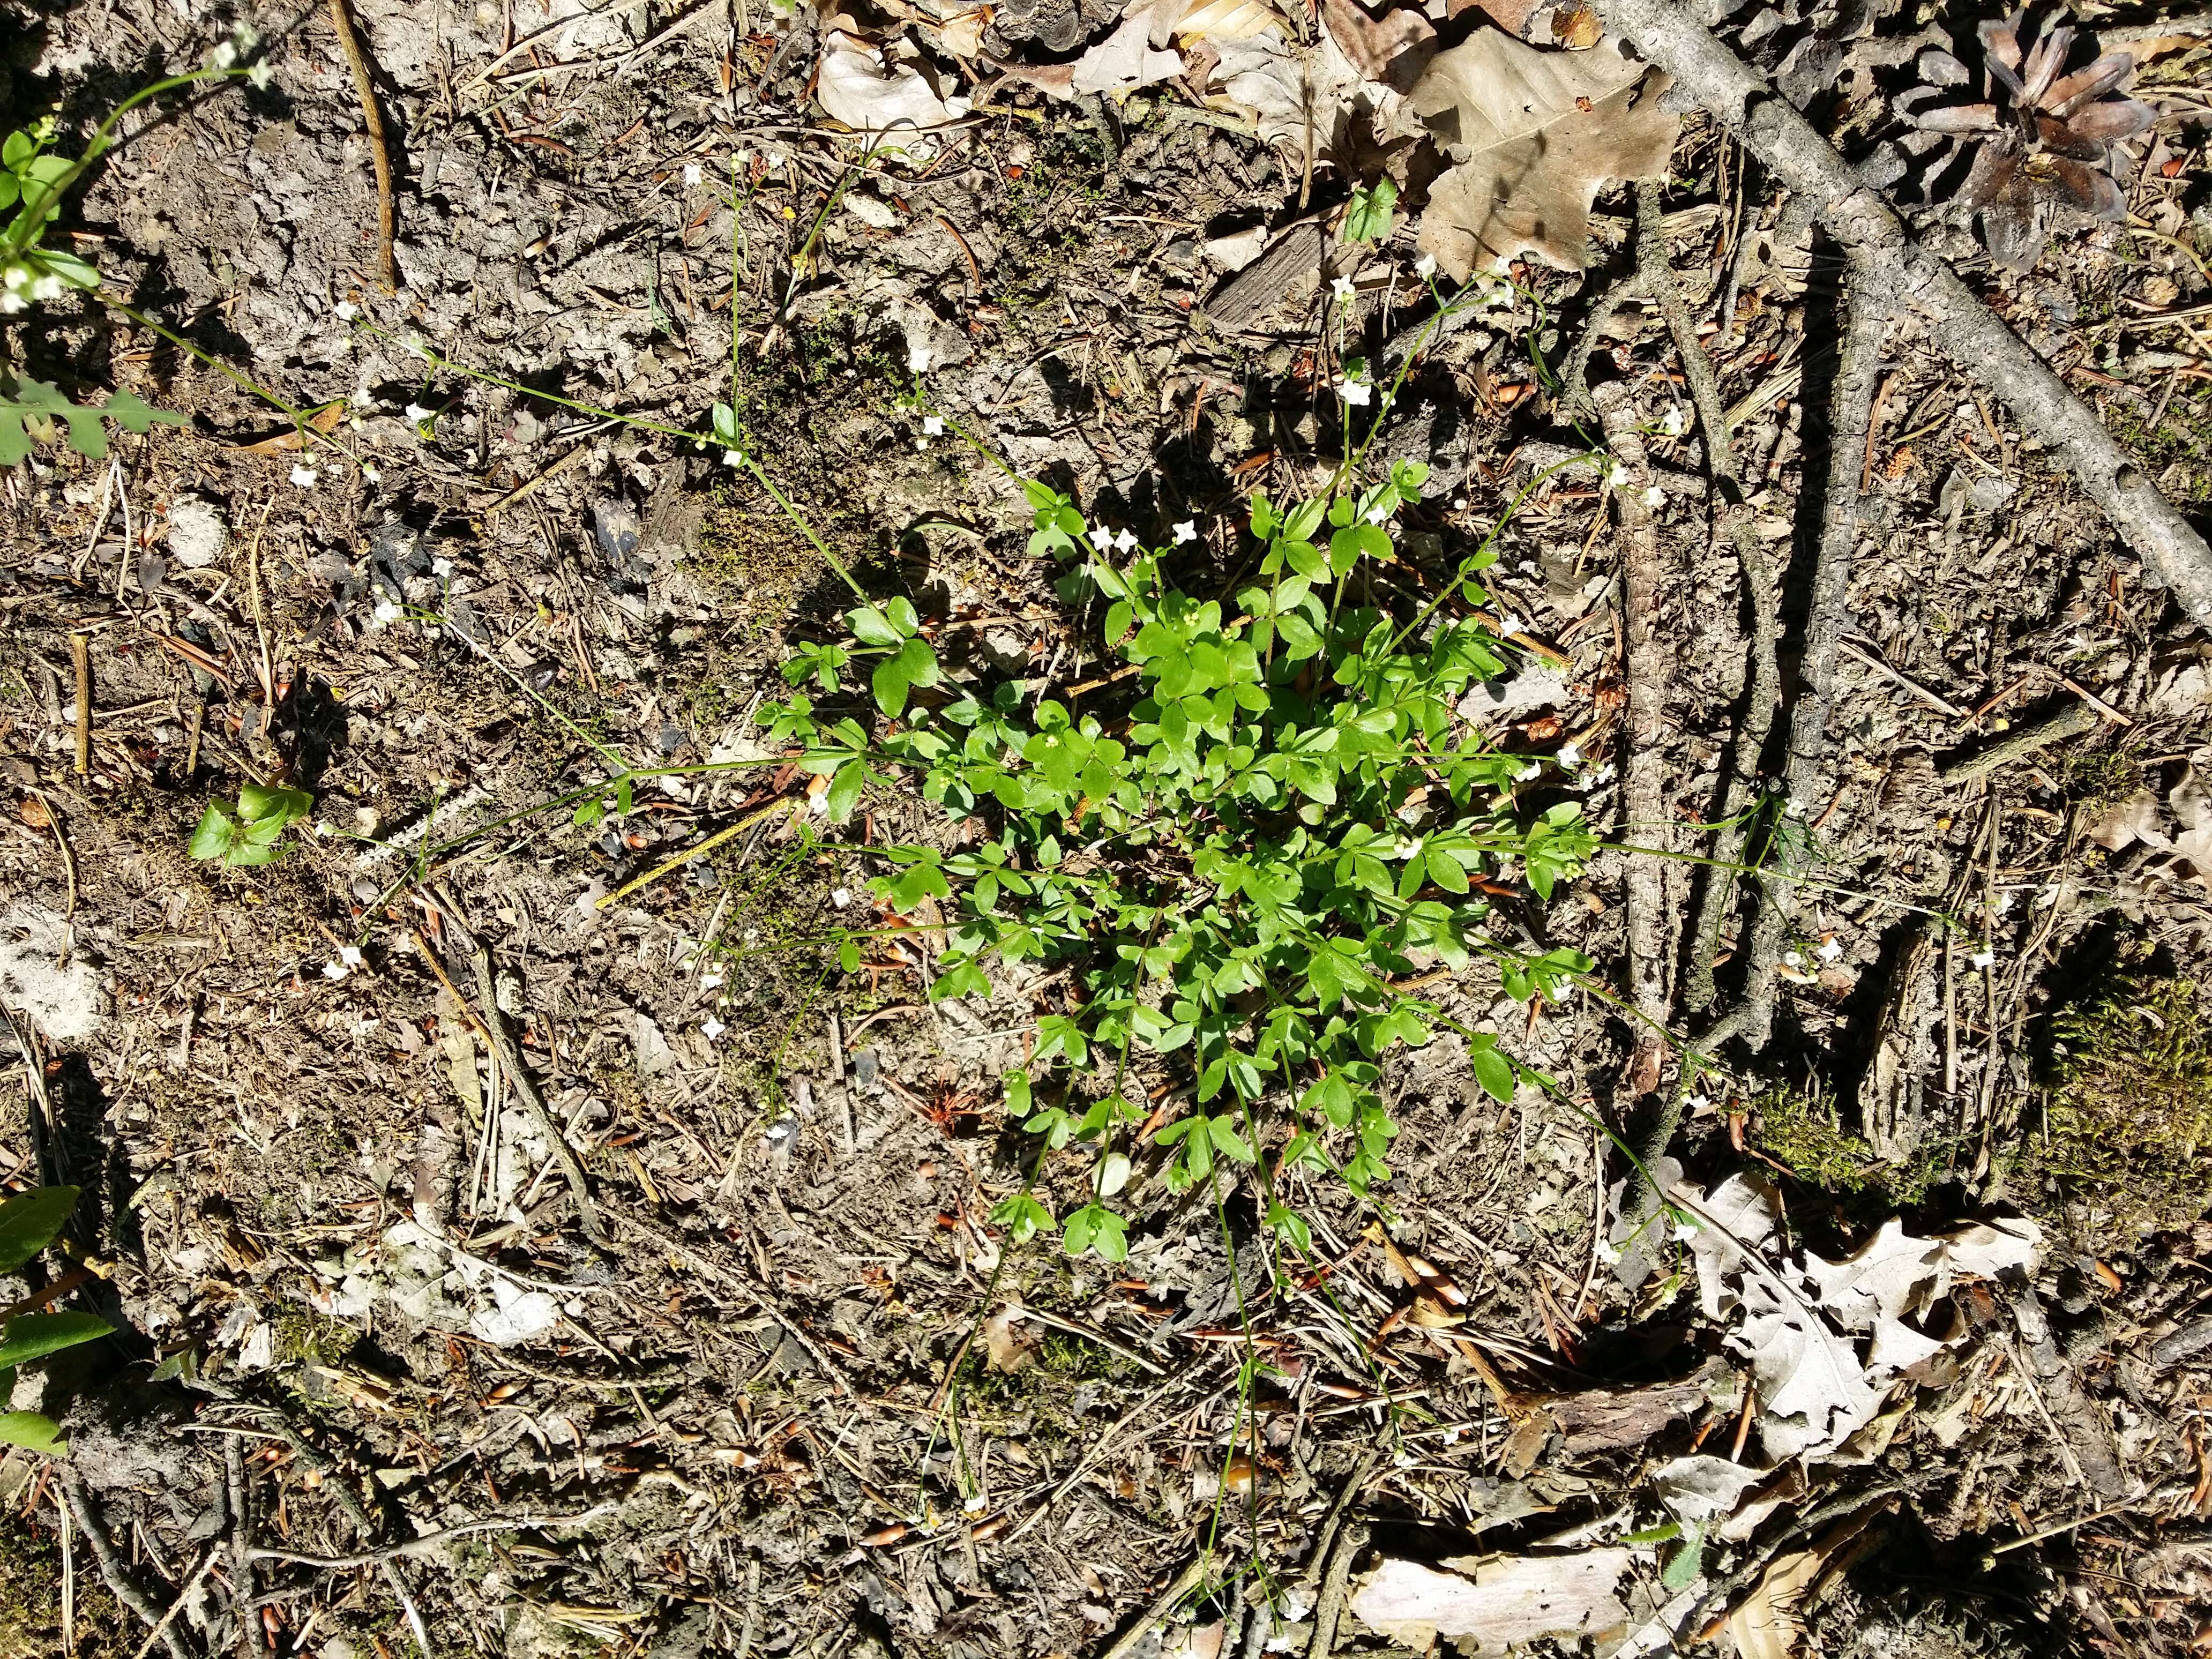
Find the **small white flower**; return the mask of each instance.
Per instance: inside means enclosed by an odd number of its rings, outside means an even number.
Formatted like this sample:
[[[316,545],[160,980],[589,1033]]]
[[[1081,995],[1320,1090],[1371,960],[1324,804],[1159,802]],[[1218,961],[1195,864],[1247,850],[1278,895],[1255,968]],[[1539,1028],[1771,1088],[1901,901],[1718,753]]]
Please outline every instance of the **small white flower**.
[[[1340,383],[1339,392],[1348,406],[1365,406],[1370,403],[1373,388],[1367,383],[1347,379]]]
[[[251,65],[246,73],[246,77],[256,88],[264,90],[268,88],[273,78],[272,67],[265,61]]]
[[[941,435],[945,428],[942,416],[933,414],[924,416],[923,424],[923,430],[926,435],[933,436]]]
[[[1623,1253],[1620,1248],[1608,1240],[1601,1239],[1596,1242],[1594,1253],[1602,1263],[1607,1266],[1616,1266],[1622,1260]]]
[[[715,1042],[727,1027],[719,1018],[711,1014],[702,1024],[700,1029],[702,1034],[710,1042]]]
[[[1823,963],[1832,963],[1838,959],[1843,953],[1844,948],[1838,941],[1831,937],[1818,946],[1814,954]]]
[[[827,817],[830,809],[826,788],[823,792],[811,795],[809,803],[811,811],[816,816]]]
[[[362,461],[360,467],[361,474],[364,481],[372,483],[380,483],[382,477],[381,469],[374,462]]]
[[[0,269],[0,284],[10,292],[19,292],[27,288],[33,278],[33,272],[27,264],[17,260]]]
[[[1356,290],[1353,282],[1348,276],[1340,276],[1332,280],[1330,286],[1331,293],[1339,302],[1347,302],[1354,297]]]
[[[208,54],[208,61],[212,67],[220,70],[228,70],[237,61],[238,48],[233,42],[226,41],[215,46]]]
[[[1172,537],[1174,544],[1179,545],[1194,541],[1197,536],[1197,530],[1194,520],[1187,520],[1177,523],[1172,528]]]
[[[1443,1443],[1447,1446],[1455,1445],[1463,1437],[1465,1432],[1465,1425],[1454,1425],[1447,1427],[1443,1434]]]
[[[61,297],[67,287],[59,276],[50,272],[38,276],[32,282],[29,291],[29,297],[33,303],[49,301]]]
[[[1681,404],[1671,404],[1661,424],[1661,430],[1666,435],[1671,437],[1681,435],[1687,429],[1687,414]]]
[[[1601,471],[1601,483],[1617,489],[1623,487],[1629,482],[1629,471],[1619,459],[1608,457]]]
[[[1125,555],[1135,549],[1139,544],[1139,538],[1126,526],[1114,537],[1113,544],[1116,550]]]
[[[1583,757],[1577,743],[1570,742],[1559,748],[1555,756],[1555,761],[1564,768],[1571,769],[1580,766]]]
[[[724,984],[726,977],[726,972],[719,968],[704,970],[700,975],[699,983],[702,989],[715,989]]]
[[[1793,949],[1785,952],[1784,960],[1786,964],[1794,967],[1802,967],[1803,958],[1802,953]]]
[[[380,600],[372,611],[369,625],[372,629],[382,628],[399,619],[402,614],[401,606],[388,599]]]
[[[410,336],[404,343],[405,349],[426,362],[435,363],[435,355],[427,342],[419,336]]]
[[[845,908],[850,903],[852,896],[849,889],[842,886],[834,890],[831,895],[833,904],[838,908]]]
[[[410,424],[419,427],[432,420],[435,414],[435,410],[411,402],[404,410],[405,417]]]
[[[1593,786],[1601,786],[1611,781],[1616,775],[1616,768],[1613,763],[1607,762],[1602,763],[1589,775],[1588,782]]]
[[[1694,1091],[1686,1097],[1685,1103],[1687,1109],[1692,1114],[1703,1112],[1711,1106],[1711,1098],[1700,1091]]]
[[[1497,631],[1501,637],[1510,637],[1523,631],[1524,623],[1516,616],[1508,613],[1502,613],[1499,618]]]
[[[1388,520],[1393,509],[1389,503],[1379,503],[1364,514],[1365,521],[1371,526],[1380,526]]]
[[[442,580],[451,578],[454,571],[454,567],[451,560],[439,556],[431,561],[431,574]]]
[[[1433,254],[1424,252],[1415,262],[1414,268],[1416,274],[1425,281],[1434,277],[1437,268],[1437,263]]]
[[[1663,505],[1665,499],[1664,490],[1656,483],[1646,488],[1643,494],[1644,502],[1648,508],[1657,509]]]
[[[318,470],[302,464],[296,464],[290,471],[290,482],[298,488],[304,489],[313,488],[319,481],[319,474]]]
[[[979,1513],[986,1507],[988,1500],[982,1495],[979,1494],[964,1498],[963,1505],[963,1512],[971,1514]]]
[[[324,977],[332,981],[341,981],[348,975],[349,968],[337,960],[325,963],[321,971]]]
[[[356,946],[344,945],[339,949],[339,960],[348,969],[358,968],[363,965],[364,959],[362,952]]]
[[[1985,949],[1972,954],[1969,958],[1971,966],[1977,969],[1986,969],[1991,967],[1995,959],[1993,951]]]
[[[1542,769],[1540,762],[1531,761],[1514,774],[1514,781],[1523,782],[1530,781],[1540,775]]]
[[[910,343],[908,356],[908,367],[913,373],[920,374],[927,371],[930,362],[930,352],[926,343]]]
[[[350,301],[340,301],[333,307],[333,314],[342,321],[352,321],[360,315],[360,308]]]
[[[683,169],[683,179],[686,187],[696,187],[702,182],[703,173],[702,167],[696,163],[687,163]]]
[[[721,454],[722,464],[732,468],[737,468],[742,465],[743,459],[741,452],[733,448],[726,448]]]
[[[1678,1219],[1673,1223],[1669,1231],[1669,1238],[1675,1243],[1686,1243],[1695,1237],[1698,1230],[1693,1223]]]

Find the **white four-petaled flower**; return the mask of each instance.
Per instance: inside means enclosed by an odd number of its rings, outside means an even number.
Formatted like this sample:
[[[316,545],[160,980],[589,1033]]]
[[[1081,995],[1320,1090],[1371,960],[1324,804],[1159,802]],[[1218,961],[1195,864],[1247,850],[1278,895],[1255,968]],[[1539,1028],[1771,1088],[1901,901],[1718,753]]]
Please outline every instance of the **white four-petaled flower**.
[[[942,416],[933,414],[925,416],[923,422],[923,430],[925,434],[932,436],[941,435],[945,429],[945,425]]]
[[[295,486],[302,489],[312,489],[319,481],[319,474],[318,470],[302,464],[295,464],[290,473],[290,481]]]
[[[334,314],[341,320],[351,321],[360,314],[359,307],[349,301],[341,301],[333,307]]]
[[[1177,523],[1172,528],[1172,536],[1174,543],[1178,545],[1194,541],[1198,534],[1194,520],[1187,520]]]
[[[1656,509],[1662,506],[1665,500],[1664,490],[1656,483],[1646,488],[1643,494],[1644,503],[1648,508]]]
[[[1433,277],[1437,269],[1437,263],[1433,254],[1425,252],[1416,260],[1414,267],[1416,273],[1425,281]]]
[[[702,167],[696,162],[686,164],[683,170],[683,179],[686,187],[695,187],[702,182],[703,176]]]
[[[931,360],[929,349],[926,344],[917,343],[909,344],[908,360],[909,369],[917,374],[927,370]]]
[[[1367,382],[1347,379],[1340,383],[1339,391],[1347,405],[1365,407],[1370,401],[1372,388]]]
[[[1571,741],[1560,748],[1556,753],[1555,759],[1561,767],[1571,769],[1581,765],[1582,757],[1578,744]]]
[[[418,427],[431,420],[436,410],[416,403],[410,403],[404,410],[405,417],[410,423]]]
[[[1815,955],[1823,962],[1833,963],[1843,954],[1844,948],[1838,941],[1832,938],[1825,940],[1815,951]]]
[[[1117,551],[1126,554],[1133,550],[1139,544],[1138,538],[1126,526],[1115,536],[1113,544]]]
[[[270,65],[264,61],[252,65],[246,73],[248,80],[257,89],[266,90],[273,79],[273,71]]]
[[[1353,298],[1356,291],[1354,283],[1348,276],[1340,276],[1332,280],[1330,286],[1332,294],[1338,301],[1346,302]]]
[[[702,1024],[700,1029],[702,1035],[711,1042],[718,1039],[727,1027],[719,1018],[711,1014]]]

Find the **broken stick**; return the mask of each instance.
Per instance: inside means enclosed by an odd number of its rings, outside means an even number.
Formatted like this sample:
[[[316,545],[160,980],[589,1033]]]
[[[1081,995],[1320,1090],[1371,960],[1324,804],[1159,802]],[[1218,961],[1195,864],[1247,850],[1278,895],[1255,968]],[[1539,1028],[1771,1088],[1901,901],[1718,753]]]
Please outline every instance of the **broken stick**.
[[[1917,246],[1890,205],[1790,104],[1675,0],[1596,0],[1607,28],[1627,39],[1757,158],[1782,185],[1812,203],[1820,222],[1844,247],[1870,261],[1882,289],[1921,315],[1933,345],[2008,405],[2019,421],[2060,456],[2150,572],[2172,589],[2184,611],[2200,623],[2212,623],[2212,550],[2058,375],[1977,297],[1947,262]]]
[[[396,293],[401,282],[395,252],[396,208],[389,140],[364,48],[346,0],[330,0],[330,11],[341,50],[351,70],[362,109],[366,132],[368,138],[378,197],[379,270],[380,283],[386,293]]]

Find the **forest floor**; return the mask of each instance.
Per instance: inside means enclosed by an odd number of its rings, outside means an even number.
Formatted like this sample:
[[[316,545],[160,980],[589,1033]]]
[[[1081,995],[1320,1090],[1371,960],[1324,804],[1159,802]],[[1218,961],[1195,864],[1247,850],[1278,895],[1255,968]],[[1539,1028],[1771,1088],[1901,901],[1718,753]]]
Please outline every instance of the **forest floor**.
[[[24,1027],[25,1100],[0,1127],[0,1182],[84,1189],[67,1249],[0,1289],[103,1314],[116,1336],[17,1372],[13,1407],[58,1418],[70,1447],[0,1462],[0,1655],[962,1656],[1469,1653],[2183,1654],[2212,1640],[2212,637],[2037,428],[1846,252],[1714,112],[1647,82],[1534,155],[1588,228],[1540,222],[1486,276],[1423,67],[1515,28],[1551,64],[1598,28],[1591,11],[1116,7],[1089,0],[986,7],[351,1],[390,154],[397,286],[381,282],[376,148],[328,9],[254,15],[268,81],[215,80],[135,110],[49,240],[100,267],[102,290],[0,319],[0,386],[129,391],[183,418],[85,456],[51,435],[0,477],[0,993]],[[1516,758],[1500,822],[1575,803],[1600,843],[1554,890],[1504,864],[1477,882],[1493,950],[1391,984],[1435,1018],[1380,1062],[1390,1173],[1363,1194],[1285,1160],[1288,1103],[1255,1103],[1260,1154],[1186,1190],[1158,1134],[1190,1095],[1164,1055],[1122,1193],[1126,1260],[1004,1225],[1010,1194],[1083,1201],[1074,1150],[1042,1162],[1000,1081],[1083,1005],[1083,962],[1009,965],[987,996],[931,996],[968,896],[885,897],[886,844],[968,845],[910,770],[890,768],[840,823],[767,725],[794,652],[845,639],[851,592],[908,599],[947,682],[1054,695],[1124,732],[1139,690],[1031,538],[1030,477],[1172,557],[1185,590],[1235,610],[1261,555],[1251,511],[1328,490],[1347,456],[1429,469],[1365,600],[1402,617],[1425,595],[1489,631],[1501,665],[1458,706],[1460,730]],[[2199,532],[2212,518],[2212,23],[2084,6],[2071,69],[2124,40],[2150,123],[2109,151],[2116,216],[2038,198],[2027,221],[1962,212],[1908,94],[1985,80],[1970,10],[1790,6],[1719,26],[1875,182]],[[0,0],[0,131],[57,111],[62,154],[137,87],[204,61],[239,18],[120,0]],[[195,830],[263,785],[308,793],[273,863],[225,868]],[[1726,412],[1717,459],[1660,292],[1672,282]],[[701,446],[719,403],[755,469]],[[1532,996],[1516,963],[1587,960]],[[1488,546],[1479,602],[1453,574]],[[1300,1248],[1267,1214],[1295,1193]]]

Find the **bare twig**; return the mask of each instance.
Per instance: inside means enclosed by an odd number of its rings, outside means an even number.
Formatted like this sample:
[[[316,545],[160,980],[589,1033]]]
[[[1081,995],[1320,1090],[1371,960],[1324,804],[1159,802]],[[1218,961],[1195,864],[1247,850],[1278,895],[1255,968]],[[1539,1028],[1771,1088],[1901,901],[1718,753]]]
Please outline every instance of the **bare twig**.
[[[1777,872],[1759,883],[1759,902],[1751,926],[1744,994],[1743,1041],[1754,1053],[1764,1048],[1772,1025],[1775,969],[1794,903],[1794,881],[1808,854],[1802,838],[1818,808],[1827,747],[1826,729],[1832,702],[1851,561],[1859,532],[1857,477],[1849,460],[1863,445],[1879,370],[1879,352],[1892,311],[1882,267],[1856,252],[1851,254],[1843,302],[1847,316],[1832,391],[1827,443],[1830,466],[1800,667],[1801,690],[1791,709],[1786,802],[1768,847],[1767,864]]]
[[[1332,1659],[1338,1627],[1346,1595],[1349,1576],[1353,1561],[1370,1540],[1366,1523],[1355,1521],[1343,1529],[1328,1559],[1316,1607],[1312,1632],[1306,1659]]]
[[[1621,793],[1623,819],[1632,836],[1663,851],[1671,844],[1671,824],[1662,805],[1665,688],[1671,679],[1658,648],[1656,623],[1662,583],[1656,526],[1644,492],[1649,484],[1649,461],[1628,385],[1613,380],[1591,393],[1610,449],[1626,481],[1613,492],[1620,525],[1624,649],[1627,702]],[[1656,1086],[1668,1007],[1663,934],[1666,917],[1659,860],[1631,854],[1623,871],[1630,999],[1644,1024],[1631,1071],[1630,1091],[1640,1097]]]
[[[1640,267],[1620,278],[1595,299],[1585,318],[1583,332],[1564,367],[1559,398],[1561,411],[1570,421],[1578,421],[1588,416],[1592,408],[1590,391],[1587,383],[1588,368],[1600,335],[1613,315],[1627,302],[1646,292],[1646,274]]]
[[[1832,237],[1867,263],[1880,289],[1919,313],[1936,349],[2007,404],[2021,423],[2060,455],[2149,570],[2173,588],[2184,611],[2200,622],[2212,621],[2212,548],[2165,498],[2097,418],[2040,358],[1984,306],[1946,262],[1914,244],[1895,213],[1800,112],[1674,0],[1596,0],[1604,23],[1674,78],[1678,93],[1703,107],[1795,194],[1805,199]]]
[[[2012,761],[2056,743],[2096,728],[2101,723],[2099,714],[2084,702],[2072,702],[2040,719],[2012,730],[1963,758],[1937,769],[1937,779],[1947,786],[1980,779]]]
[[[1718,805],[1721,822],[1690,927],[1690,945],[1682,988],[1686,1006],[1702,1013],[1714,1000],[1713,964],[1729,898],[1738,890],[1728,866],[1739,860],[1746,836],[1741,820],[1757,798],[1759,765],[1781,696],[1778,663],[1778,603],[1771,562],[1756,530],[1732,447],[1729,425],[1715,374],[1666,252],[1657,182],[1646,180],[1637,186],[1638,269],[1668,323],[1696,411],[1714,489],[1713,526],[1734,546],[1750,622],[1750,670],[1733,742],[1733,763]]]
[[[365,128],[369,142],[378,196],[379,252],[380,279],[386,293],[396,292],[401,281],[395,252],[396,208],[389,140],[366,53],[346,0],[330,0],[331,15],[340,47],[350,68],[362,109]]]
[[[95,1499],[79,1475],[67,1471],[59,1475],[63,1493],[76,1524],[86,1534],[106,1582],[118,1601],[139,1617],[150,1630],[157,1632],[172,1659],[192,1659],[175,1629],[167,1626],[144,1588],[113,1548]]]
[[[607,1503],[574,1515],[506,1516],[471,1522],[428,1532],[380,1548],[347,1556],[323,1557],[266,1548],[251,1549],[248,1559],[258,1561],[276,1561],[328,1571],[359,1568],[428,1553],[459,1538],[485,1533],[549,1529],[583,1525],[617,1511],[617,1505]]]
[[[82,632],[73,632],[70,636],[76,689],[75,724],[75,772],[81,776],[88,775],[90,755],[91,689],[88,635]]]
[[[470,934],[451,905],[441,906],[447,926],[453,928],[471,957],[483,1009],[481,1024],[520,1099],[538,1127],[576,1200],[583,1231],[592,1244],[605,1249],[609,1243],[592,1200],[583,1168],[525,1065],[497,1003],[495,967],[488,945]]]
[[[1211,1551],[1203,1551],[1156,1597],[1145,1612],[1107,1651],[1102,1659],[1127,1659],[1160,1621],[1165,1619],[1182,1600],[1201,1585],[1211,1570],[1212,1557]]]

